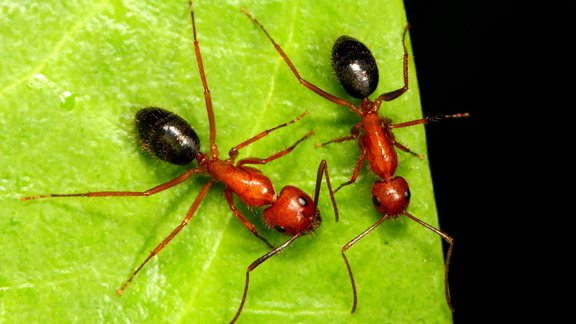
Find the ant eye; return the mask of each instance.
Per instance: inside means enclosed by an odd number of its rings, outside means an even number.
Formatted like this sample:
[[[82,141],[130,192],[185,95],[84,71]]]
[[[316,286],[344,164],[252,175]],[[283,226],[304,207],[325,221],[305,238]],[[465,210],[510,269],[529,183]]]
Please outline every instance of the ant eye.
[[[305,207],[308,206],[308,202],[305,197],[299,197],[298,200],[299,204]]]
[[[373,195],[372,198],[373,203],[376,207],[380,207],[381,206],[381,202],[379,198],[377,196]]]
[[[406,199],[410,199],[411,195],[410,191],[408,188],[405,192],[405,197]]]
[[[284,233],[286,230],[283,226],[277,225],[273,227],[275,228],[274,229],[279,232],[282,233]]]

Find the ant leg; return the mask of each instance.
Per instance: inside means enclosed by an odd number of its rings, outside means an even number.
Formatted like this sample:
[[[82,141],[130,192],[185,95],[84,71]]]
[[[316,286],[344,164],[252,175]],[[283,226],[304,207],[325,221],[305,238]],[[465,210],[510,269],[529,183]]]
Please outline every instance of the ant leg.
[[[129,285],[134,278],[149,260],[161,251],[182,229],[186,226],[193,215],[206,195],[212,184],[217,180],[212,179],[204,185],[191,207],[182,222],[159,244],[156,247],[144,261],[136,269],[129,278],[116,292],[118,296],[122,295],[122,294]]]
[[[261,240],[265,243],[272,249],[274,249],[274,246],[269,243],[267,239],[260,235],[256,230],[253,224],[249,222],[247,218],[241,214],[234,203],[232,194],[233,192],[229,188],[225,188],[224,193],[225,197],[230,207],[233,212],[242,222],[248,229],[252,234]]]
[[[330,196],[332,202],[335,215],[335,220],[337,223],[339,219],[339,215],[334,195],[331,184],[326,160],[322,160],[319,165],[317,174],[314,201],[315,206],[318,206],[320,187],[322,180],[322,176],[325,175],[326,177],[326,181]]]
[[[466,113],[449,114],[432,116],[401,123],[389,125],[389,129],[396,128],[400,128],[413,126],[421,124],[427,124],[430,122],[436,122],[442,120],[442,119],[459,118],[469,117],[470,115],[469,113],[465,112]]]
[[[469,117],[469,113],[457,113],[459,114],[440,115],[428,117],[423,118],[401,123],[395,124],[388,124],[387,126],[389,129],[398,128],[408,127],[417,125],[422,124],[426,124],[430,122],[434,122],[442,120],[442,119],[457,118]],[[413,152],[405,146],[395,141],[393,141],[394,146],[403,151],[411,154],[423,160],[423,155]],[[384,122],[384,127],[386,124]]]
[[[360,122],[359,122],[352,127],[351,132],[350,130],[351,135],[333,139],[329,141],[322,143],[316,143],[315,147],[319,147],[324,146],[331,143],[338,143],[356,139],[359,135],[359,131],[362,127],[362,123]]]
[[[292,120],[289,121],[269,129],[265,130],[258,134],[239,144],[234,147],[229,151],[229,156],[233,162],[239,154],[239,150],[261,139],[266,136],[270,133],[280,128],[285,127],[298,121],[309,113],[306,111],[300,115]]]
[[[113,191],[91,192],[84,193],[64,194],[51,194],[32,196],[24,197],[20,197],[21,201],[25,201],[29,200],[45,198],[66,197],[94,197],[117,196],[149,196],[165,190],[177,185],[181,183],[187,179],[194,174],[202,173],[206,172],[205,168],[197,168],[195,169],[191,169],[186,171],[177,177],[169,181],[159,185],[155,187],[142,192],[122,191]]]
[[[297,70],[291,61],[280,46],[275,42],[271,36],[259,21],[249,12],[242,6],[241,11],[259,27],[274,46],[276,50],[287,64],[294,75],[298,79],[299,83],[319,95],[336,104],[347,107],[357,114],[361,115],[361,108],[344,99],[335,96],[319,88],[315,85],[302,78]]]
[[[343,187],[354,183],[356,180],[360,172],[361,167],[366,156],[367,152],[367,150],[363,147],[359,158],[355,166],[352,176],[349,181],[346,182],[340,185],[335,191],[336,192],[337,192]]]
[[[370,227],[343,246],[341,250],[341,253],[347,268],[352,287],[353,295],[353,304],[352,308],[351,313],[354,313],[357,306],[357,292],[355,282],[351,268],[348,260],[345,253],[352,246],[382,223],[383,221],[387,219],[386,215],[382,216],[377,222],[370,226]]]
[[[297,233],[284,243],[278,247],[259,258],[249,265],[246,272],[246,277],[244,290],[240,305],[234,317],[230,323],[236,322],[239,317],[245,303],[247,295],[249,284],[249,275],[251,271],[252,271],[262,263],[271,257],[279,253],[283,250],[296,239],[302,235],[302,233]]]
[[[409,90],[408,65],[408,52],[406,44],[406,40],[407,32],[410,26],[408,23],[404,28],[402,41],[404,53],[403,56],[403,78],[404,84],[402,88],[386,93],[382,94],[374,101],[374,105],[379,108],[381,101],[389,101],[393,100],[397,98]]]
[[[453,238],[445,233],[434,227],[419,219],[405,211],[404,210],[403,214],[414,221],[432,231],[440,236],[444,240],[449,244],[449,247],[446,255],[445,266],[445,276],[444,280],[445,290],[445,295],[449,308],[453,311],[455,310],[451,301],[448,282],[448,276],[449,268],[454,242]]]
[[[392,144],[399,149],[407,153],[411,154],[416,157],[420,159],[424,159],[424,157],[423,155],[412,151],[407,147],[400,143],[394,140]]]
[[[219,157],[218,148],[215,142],[216,134],[215,118],[214,115],[211,98],[211,94],[208,86],[203,64],[201,53],[197,36],[194,15],[192,0],[189,0],[189,10],[191,17],[195,52],[200,75],[203,87],[206,107],[208,116],[210,131],[210,155],[212,159],[216,159]]]
[[[237,166],[241,166],[247,164],[254,164],[263,165],[286,155],[290,153],[296,146],[309,137],[314,134],[314,131],[310,131],[301,138],[295,143],[291,146],[282,151],[276,153],[266,158],[261,158],[249,157],[238,161]]]

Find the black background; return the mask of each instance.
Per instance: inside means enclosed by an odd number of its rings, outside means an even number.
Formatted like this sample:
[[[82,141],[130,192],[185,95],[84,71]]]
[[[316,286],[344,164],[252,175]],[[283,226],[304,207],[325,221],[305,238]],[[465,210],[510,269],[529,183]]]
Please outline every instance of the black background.
[[[573,110],[574,34],[575,10],[554,2],[539,3],[484,0],[404,0],[407,12],[424,113],[430,115],[469,111],[472,117],[466,119],[445,121],[426,126],[430,162],[441,229],[455,238],[455,245],[450,274],[455,323],[502,322],[505,317],[514,322],[532,322],[541,318],[546,322],[560,322],[573,316],[573,298],[566,298],[573,281],[574,229],[568,222],[573,214],[573,137],[574,121],[570,114]]]
[[[455,242],[449,279],[452,299],[455,308],[454,323],[476,322],[482,317],[490,318],[493,311],[497,308],[499,289],[493,280],[494,269],[499,267],[493,259],[490,241],[496,239],[490,228],[495,221],[491,212],[492,204],[490,193],[485,191],[491,181],[490,147],[494,145],[486,135],[492,131],[485,122],[493,118],[490,102],[490,85],[486,84],[489,68],[487,39],[495,24],[487,14],[487,5],[484,1],[474,0],[433,1],[405,0],[408,19],[411,25],[410,32],[421,95],[423,110],[426,116],[468,112],[472,115],[468,118],[446,120],[427,125],[428,157],[431,168],[438,211],[440,219],[440,229],[454,238]]]

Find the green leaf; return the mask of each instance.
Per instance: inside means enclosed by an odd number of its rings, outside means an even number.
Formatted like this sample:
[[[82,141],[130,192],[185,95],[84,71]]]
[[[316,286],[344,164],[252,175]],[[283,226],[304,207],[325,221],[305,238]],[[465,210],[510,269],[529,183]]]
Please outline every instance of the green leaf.
[[[239,306],[247,265],[268,251],[232,214],[222,195],[223,185],[215,184],[186,228],[144,268],[121,298],[113,294],[148,254],[181,221],[208,176],[198,176],[174,188],[147,198],[58,198],[20,202],[20,196],[107,190],[145,190],[175,177],[185,169],[160,162],[140,151],[134,133],[133,114],[143,106],[160,106],[175,112],[189,121],[200,135],[205,152],[208,146],[208,122],[193,46],[187,1],[55,1],[27,2],[8,0],[0,4],[0,208],[0,322],[228,322]],[[402,1],[281,1],[199,1],[195,4],[199,39],[216,115],[217,141],[223,158],[232,146],[263,130],[309,112],[303,120],[275,132],[241,151],[240,157],[265,157],[291,144],[313,128],[317,132],[288,155],[261,168],[279,189],[293,183],[312,195],[319,161],[326,158],[335,186],[349,179],[359,154],[358,144],[350,142],[317,148],[313,144],[346,135],[359,119],[345,108],[334,105],[301,86],[260,30],[238,10],[244,4],[269,30],[307,80],[336,95],[346,97],[333,76],[329,59],[332,42],[343,33],[361,39],[375,54],[382,74],[378,94],[402,87],[402,29],[406,23]],[[347,252],[357,281],[359,302],[356,314],[350,315],[352,296],[350,282],[340,253],[342,246],[380,218],[371,204],[369,190],[376,177],[364,166],[356,184],[342,189],[336,196],[342,220],[335,223],[325,185],[321,197],[323,224],[312,237],[300,239],[252,272],[249,294],[239,322],[374,323],[452,322],[443,291],[443,260],[440,237],[406,218],[386,221]],[[438,226],[428,163],[401,152],[398,172],[411,184],[412,202],[408,211],[434,226]],[[410,92],[383,106],[379,113],[399,122],[421,117],[414,61],[410,62]],[[427,154],[423,126],[396,130],[396,139],[418,153]],[[288,238],[265,228],[261,219],[262,210],[239,207],[272,243],[279,245]]]

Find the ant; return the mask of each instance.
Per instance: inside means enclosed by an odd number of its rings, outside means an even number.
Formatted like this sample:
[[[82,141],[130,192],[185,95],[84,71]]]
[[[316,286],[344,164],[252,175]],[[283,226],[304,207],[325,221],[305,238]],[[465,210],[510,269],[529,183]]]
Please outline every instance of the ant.
[[[395,176],[398,163],[396,148],[419,158],[424,158],[421,154],[413,152],[407,147],[396,141],[393,133],[394,129],[424,124],[442,119],[468,117],[470,113],[464,113],[427,117],[401,123],[394,124],[391,119],[379,117],[378,112],[382,102],[392,101],[409,90],[408,74],[408,53],[405,41],[409,25],[405,26],[402,39],[403,47],[403,87],[380,95],[373,101],[368,98],[377,88],[379,76],[375,58],[367,46],[351,36],[341,36],[335,42],[332,49],[332,63],[337,79],[348,95],[362,101],[359,105],[331,94],[302,78],[289,58],[264,27],[248,10],[242,7],[241,11],[261,29],[301,84],[322,97],[334,103],[348,108],[362,119],[352,127],[350,135],[333,139],[318,146],[358,139],[361,152],[350,179],[339,186],[334,192],[338,192],[342,188],[355,182],[366,159],[370,168],[380,179],[372,185],[371,192],[374,208],[384,216],[343,246],[341,252],[351,281],[353,296],[353,303],[351,313],[355,312],[357,305],[357,290],[352,270],[345,252],[387,219],[393,219],[403,215],[434,232],[449,244],[445,262],[444,289],[448,306],[454,311],[450,296],[448,282],[448,273],[454,242],[452,237],[419,219],[406,211],[410,200],[410,190],[407,182],[402,176]]]
[[[116,292],[118,296],[122,295],[135,277],[148,261],[160,252],[188,223],[213,184],[219,181],[224,184],[224,196],[230,208],[252,234],[268,245],[272,250],[254,261],[247,268],[244,290],[240,305],[232,321],[235,322],[239,317],[247,297],[250,272],[271,257],[279,253],[298,238],[313,232],[321,225],[320,212],[317,208],[322,180],[324,175],[337,221],[338,212],[330,180],[326,161],[322,160],[318,166],[314,199],[295,186],[284,186],[278,196],[270,180],[258,169],[245,165],[263,165],[289,154],[297,145],[312,135],[313,131],[307,133],[291,146],[266,158],[248,157],[235,162],[241,149],[263,138],[273,131],[293,123],[304,117],[307,112],[290,121],[264,131],[254,136],[230,149],[228,158],[221,159],[215,142],[216,134],[215,120],[210,93],[202,61],[199,43],[197,37],[192,0],[189,0],[189,5],[196,58],[203,88],[210,130],[210,148],[208,154],[200,152],[200,141],[198,135],[183,118],[162,108],[152,107],[141,108],[136,114],[135,119],[139,139],[143,148],[157,158],[176,165],[186,165],[197,159],[198,166],[187,170],[175,178],[145,191],[110,191],[64,194],[51,194],[23,197],[22,201],[45,198],[69,197],[148,196],[156,194],[179,184],[196,174],[207,174],[211,177],[201,190],[181,223],[161,242],[154,249]],[[276,248],[256,231],[255,227],[236,207],[233,200],[234,193],[249,207],[268,207],[262,212],[266,226],[291,237]]]

